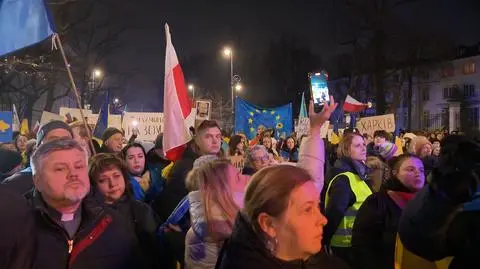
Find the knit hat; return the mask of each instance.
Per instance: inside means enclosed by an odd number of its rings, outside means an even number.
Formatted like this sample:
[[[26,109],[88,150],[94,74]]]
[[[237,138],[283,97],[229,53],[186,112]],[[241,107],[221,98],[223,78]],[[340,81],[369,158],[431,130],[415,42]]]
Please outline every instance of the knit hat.
[[[0,174],[6,174],[22,163],[22,157],[19,152],[4,149],[0,149]]]
[[[384,160],[388,160],[392,159],[396,155],[398,148],[396,145],[388,141],[387,141],[382,144],[378,146],[375,147],[375,149],[378,153]]]
[[[118,129],[113,127],[106,128],[102,135],[102,141],[104,142],[110,138],[112,136],[118,133],[123,135],[123,133],[122,131]]]
[[[41,144],[43,140],[47,135],[50,131],[57,129],[64,129],[68,131],[71,135],[72,139],[73,137],[73,133],[70,127],[66,123],[62,121],[54,120],[42,125],[37,133],[37,147]]]

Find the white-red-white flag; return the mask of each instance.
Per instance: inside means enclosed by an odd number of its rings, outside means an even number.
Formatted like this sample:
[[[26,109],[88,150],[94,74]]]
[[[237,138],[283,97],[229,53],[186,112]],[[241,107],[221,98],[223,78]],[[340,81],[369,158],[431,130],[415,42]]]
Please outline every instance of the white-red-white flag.
[[[360,112],[369,107],[369,104],[365,104],[358,101],[349,95],[347,95],[346,99],[343,105],[343,110],[346,112],[351,112],[349,113],[356,112]]]
[[[185,84],[183,72],[179,63],[177,55],[172,43],[168,24],[165,24],[166,44],[165,70],[164,91],[164,122],[163,145],[163,150],[167,159],[174,161],[180,159],[186,147],[186,145],[192,138],[187,121],[187,118],[192,111],[187,89]]]

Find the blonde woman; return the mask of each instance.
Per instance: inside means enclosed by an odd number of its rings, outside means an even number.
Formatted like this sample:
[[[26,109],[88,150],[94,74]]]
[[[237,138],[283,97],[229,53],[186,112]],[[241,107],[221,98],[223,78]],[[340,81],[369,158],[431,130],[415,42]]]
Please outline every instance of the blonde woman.
[[[187,186],[191,191],[188,195],[190,206],[191,221],[192,225],[187,233],[185,241],[185,264],[186,268],[214,268],[217,260],[218,254],[225,240],[230,236],[236,214],[243,205],[242,201],[243,197],[243,191],[247,183],[249,177],[240,174],[236,168],[227,160],[222,160],[224,159],[206,163],[195,169],[190,172],[187,178]]]

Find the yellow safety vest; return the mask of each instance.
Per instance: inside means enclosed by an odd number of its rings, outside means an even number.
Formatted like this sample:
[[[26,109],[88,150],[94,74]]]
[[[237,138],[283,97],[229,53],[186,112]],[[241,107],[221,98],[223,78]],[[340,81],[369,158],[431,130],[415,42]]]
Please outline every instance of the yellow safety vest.
[[[334,247],[351,247],[352,230],[358,210],[363,203],[372,192],[366,183],[357,175],[351,172],[344,172],[346,173],[341,173],[334,177],[329,184],[327,191],[326,200],[325,199],[326,206],[328,206],[329,200],[329,191],[331,186],[336,179],[340,176],[347,176],[349,181],[350,187],[355,196],[355,202],[352,206],[348,208],[342,220],[333,236],[331,240],[330,245]]]

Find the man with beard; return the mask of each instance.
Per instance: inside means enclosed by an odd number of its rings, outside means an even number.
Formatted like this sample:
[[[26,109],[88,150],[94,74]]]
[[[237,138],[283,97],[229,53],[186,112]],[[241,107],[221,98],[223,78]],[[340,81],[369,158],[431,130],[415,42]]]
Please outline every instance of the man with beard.
[[[88,176],[87,155],[83,148],[75,141],[71,139],[61,139],[40,145],[31,158],[31,164],[35,189],[30,202],[33,209],[36,247],[33,254],[35,265],[39,268],[59,269],[64,268],[87,268],[91,269],[100,268],[138,268],[137,257],[138,246],[134,239],[134,231],[130,231],[124,220],[115,212],[101,206],[96,203],[90,203],[84,199],[90,190],[90,184]]]

